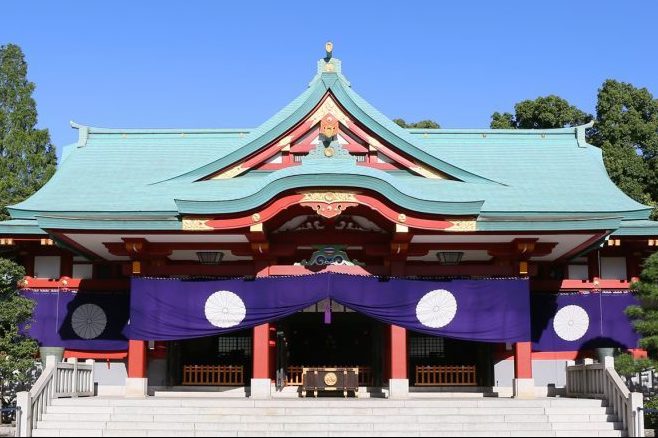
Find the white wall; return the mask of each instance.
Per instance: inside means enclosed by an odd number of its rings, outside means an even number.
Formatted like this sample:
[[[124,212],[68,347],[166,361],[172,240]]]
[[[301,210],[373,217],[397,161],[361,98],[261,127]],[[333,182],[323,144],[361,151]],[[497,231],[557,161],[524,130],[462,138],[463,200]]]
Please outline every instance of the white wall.
[[[40,278],[59,279],[61,270],[61,258],[58,256],[35,256],[34,273],[34,278]]]
[[[601,257],[601,279],[610,279],[627,280],[626,259],[625,257]]]
[[[588,265],[577,264],[569,264],[568,267],[568,279],[579,280],[588,280],[589,276],[588,269]]]
[[[72,274],[72,278],[81,279],[91,279],[93,275],[93,264],[73,264]]]

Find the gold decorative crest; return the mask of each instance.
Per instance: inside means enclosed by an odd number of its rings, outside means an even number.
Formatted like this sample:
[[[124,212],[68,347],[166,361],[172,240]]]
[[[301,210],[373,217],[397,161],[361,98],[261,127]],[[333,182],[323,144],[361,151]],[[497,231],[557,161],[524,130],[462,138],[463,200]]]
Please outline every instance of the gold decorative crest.
[[[184,217],[182,221],[182,227],[183,231],[201,231],[212,230],[214,229],[205,223],[211,218],[188,218]]]
[[[333,115],[337,120],[345,125],[349,124],[349,119],[347,116],[340,108],[330,96],[322,104],[310,117],[309,120],[313,125],[317,123],[329,114]]]
[[[336,385],[338,379],[337,378],[336,374],[332,372],[328,372],[330,373],[325,374],[324,379],[324,383],[328,386],[332,386]]]
[[[476,227],[477,222],[474,220],[449,220],[454,225],[444,230],[450,232],[472,232],[476,231],[477,225]]]
[[[346,202],[358,202],[357,198],[355,193],[349,192],[303,192],[304,197],[300,202],[321,202],[325,203]]]

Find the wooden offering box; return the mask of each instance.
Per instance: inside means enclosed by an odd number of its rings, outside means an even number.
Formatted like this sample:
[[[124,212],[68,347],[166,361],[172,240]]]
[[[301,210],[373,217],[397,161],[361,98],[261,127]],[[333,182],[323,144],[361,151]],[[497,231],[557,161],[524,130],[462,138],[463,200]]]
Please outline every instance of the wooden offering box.
[[[313,395],[317,397],[319,391],[342,391],[344,397],[347,397],[349,391],[353,391],[356,397],[358,394],[359,383],[358,374],[359,372],[358,367],[353,368],[341,367],[330,368],[324,367],[315,367],[313,368],[303,368],[302,381],[302,395],[307,396],[309,391],[313,391]]]

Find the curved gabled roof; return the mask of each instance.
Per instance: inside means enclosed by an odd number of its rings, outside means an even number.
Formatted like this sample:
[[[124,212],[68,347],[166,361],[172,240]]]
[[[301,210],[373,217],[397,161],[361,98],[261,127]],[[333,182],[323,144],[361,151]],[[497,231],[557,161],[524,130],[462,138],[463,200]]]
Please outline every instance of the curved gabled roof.
[[[427,153],[416,145],[413,138],[407,131],[391,121],[355,93],[341,74],[334,72],[319,72],[315,79],[311,82],[308,89],[275,115],[252,132],[230,153],[198,168],[188,171],[175,178],[198,180],[221,170],[260,150],[284,135],[303,119],[320,103],[327,93],[331,93],[342,106],[358,120],[382,138],[410,156],[462,181],[471,182],[487,182],[487,179],[449,163],[440,158]]]
[[[94,128],[78,125],[81,141],[71,146],[54,177],[40,190],[27,200],[9,208],[14,219],[33,219],[39,217],[163,218],[168,221],[181,214],[211,214],[256,208],[284,191],[312,187],[351,187],[371,190],[407,209],[441,215],[478,215],[481,221],[501,220],[518,229],[531,222],[561,220],[563,224],[589,219],[603,221],[610,227],[610,221],[648,219],[651,209],[630,199],[611,182],[604,168],[600,150],[583,142],[580,128],[549,130],[405,130],[396,125],[355,93],[339,69],[324,72],[321,60],[320,70],[307,90],[274,116],[256,129],[159,130]],[[456,180],[427,179],[402,172],[383,171],[360,166],[349,160],[310,160],[302,165],[273,172],[252,171],[236,178],[206,181],[202,179],[254,153],[283,135],[308,115],[329,92],[347,112],[370,131],[409,156],[450,176]]]

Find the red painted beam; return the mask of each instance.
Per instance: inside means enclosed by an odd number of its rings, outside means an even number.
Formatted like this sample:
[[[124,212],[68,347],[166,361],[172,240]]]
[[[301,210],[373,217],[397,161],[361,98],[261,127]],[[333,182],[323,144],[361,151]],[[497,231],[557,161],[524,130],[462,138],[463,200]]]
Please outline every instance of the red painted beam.
[[[106,290],[110,291],[125,290],[129,288],[130,283],[129,279],[110,279],[106,280],[86,279],[77,279],[65,277],[55,280],[29,277],[25,277],[23,281],[20,285],[21,288],[40,289],[69,289],[100,290],[98,291]]]
[[[128,351],[97,351],[75,350],[71,350],[67,349],[64,354],[64,358],[90,359],[99,360],[120,360],[124,359],[128,357]]]
[[[531,279],[531,290],[536,291],[548,291],[571,290],[629,290],[634,280],[629,281],[623,280],[595,279],[595,281],[566,279],[564,280],[541,280]]]
[[[372,208],[393,223],[399,223],[414,228],[436,231],[449,229],[453,224],[448,220],[440,220],[424,218],[411,212],[405,212],[402,218],[402,211],[398,206],[392,207],[372,196],[361,194],[355,194],[356,203]],[[208,220],[205,225],[220,230],[224,230],[249,227],[255,223],[265,222],[281,213],[284,210],[292,206],[304,203],[304,194],[290,194],[277,199],[257,213],[261,216],[255,222],[252,212],[248,213],[236,218],[225,219],[219,218]],[[339,204],[346,204],[339,202],[327,202],[328,205]],[[322,204],[322,202],[311,202],[314,204]]]

